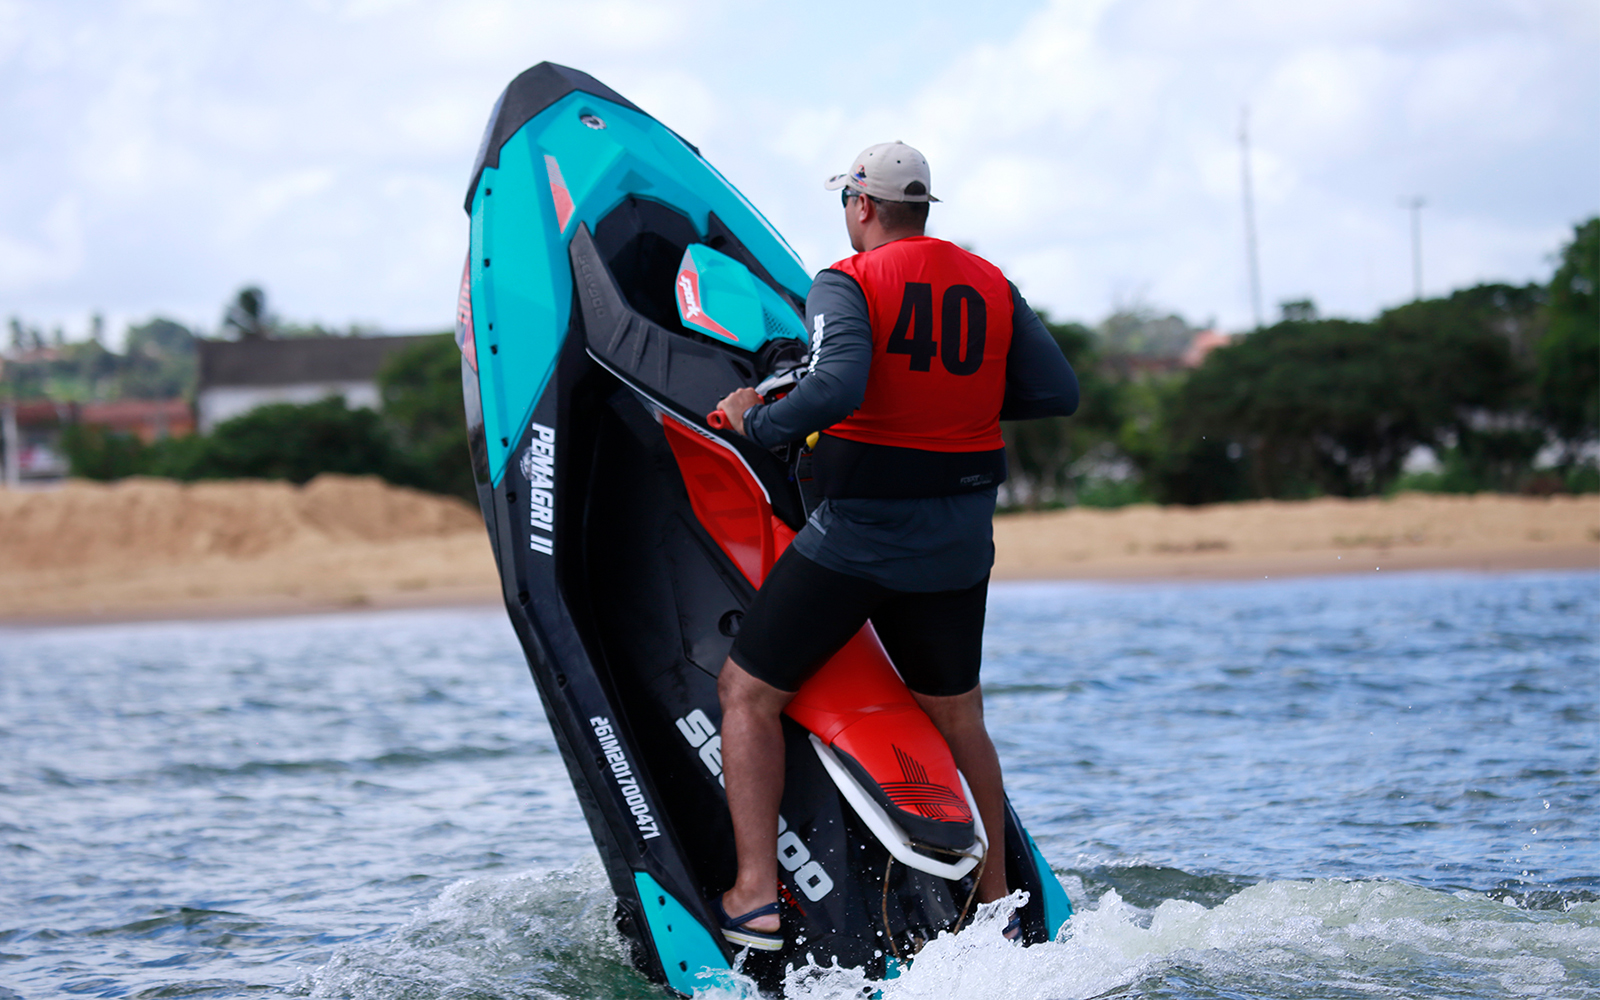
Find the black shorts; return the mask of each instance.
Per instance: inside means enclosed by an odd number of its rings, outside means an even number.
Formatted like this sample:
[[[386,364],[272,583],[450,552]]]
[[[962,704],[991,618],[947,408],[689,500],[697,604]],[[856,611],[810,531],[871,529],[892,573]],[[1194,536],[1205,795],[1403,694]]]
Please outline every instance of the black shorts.
[[[922,593],[897,591],[864,579],[825,568],[790,548],[774,565],[744,618],[729,656],[752,676],[784,691],[795,692],[870,619],[889,656],[910,689],[924,695],[951,696],[969,692],[978,685],[988,577],[963,590]]]

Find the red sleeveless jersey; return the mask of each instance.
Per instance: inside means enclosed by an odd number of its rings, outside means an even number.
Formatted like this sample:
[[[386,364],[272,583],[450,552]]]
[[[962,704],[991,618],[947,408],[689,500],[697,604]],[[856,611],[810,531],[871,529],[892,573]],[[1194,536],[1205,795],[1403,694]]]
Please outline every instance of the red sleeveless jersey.
[[[1013,302],[1008,282],[995,265],[948,242],[924,236],[896,240],[834,264],[832,269],[850,275],[863,289],[868,305],[873,337],[873,352],[864,402],[851,416],[827,429],[828,434],[854,441],[939,452],[976,452],[1003,448],[999,415],[1005,392],[1006,358],[1012,334]]]

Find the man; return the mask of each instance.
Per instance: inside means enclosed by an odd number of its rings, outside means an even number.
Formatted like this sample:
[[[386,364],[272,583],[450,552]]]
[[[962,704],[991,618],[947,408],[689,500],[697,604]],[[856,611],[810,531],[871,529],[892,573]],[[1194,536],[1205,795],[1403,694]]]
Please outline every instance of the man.
[[[969,781],[986,831],[1004,835],[1001,767],[984,725],[978,677],[988,578],[993,559],[992,518],[1006,463],[998,420],[1071,414],[1079,401],[1076,376],[1041,322],[995,266],[957,246],[923,235],[932,190],[927,162],[917,150],[897,141],[864,150],[851,171],[828,180],[826,189],[840,190],[850,242],[857,254],[818,274],[806,301],[811,340],[810,372],[787,397],[767,405],[751,388],[738,389],[718,404],[734,429],[767,448],[820,431],[812,465],[824,498],[763,583],[719,676],[725,782],[738,856],[738,881],[714,904],[728,940],[774,951],[784,943],[778,929],[776,839],[785,768],[780,714],[799,687],[869,619],[911,691],[950,746],[954,761]],[[986,903],[1007,895],[1004,863],[992,858],[983,868],[977,895]]]

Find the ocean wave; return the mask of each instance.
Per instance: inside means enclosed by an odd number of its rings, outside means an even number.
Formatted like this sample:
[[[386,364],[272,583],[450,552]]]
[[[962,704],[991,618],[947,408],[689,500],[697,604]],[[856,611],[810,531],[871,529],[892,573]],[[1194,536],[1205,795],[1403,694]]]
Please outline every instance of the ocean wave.
[[[597,863],[573,869],[467,879],[452,884],[393,933],[378,941],[344,945],[324,965],[305,974],[291,992],[297,995],[365,1000],[421,1000],[425,998],[511,997],[526,998],[659,998],[663,993],[631,968],[625,944],[612,924],[613,894]]]

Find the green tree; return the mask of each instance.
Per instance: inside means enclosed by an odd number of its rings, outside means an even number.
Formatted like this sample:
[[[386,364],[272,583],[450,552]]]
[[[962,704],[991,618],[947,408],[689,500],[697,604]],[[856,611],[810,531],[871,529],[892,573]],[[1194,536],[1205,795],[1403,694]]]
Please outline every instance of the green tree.
[[[1123,391],[1128,415],[1118,435],[1118,449],[1130,458],[1139,471],[1145,496],[1158,502],[1193,504],[1243,500],[1254,496],[1249,477],[1249,461],[1242,446],[1216,434],[1191,433],[1182,425],[1188,407],[1182,403],[1189,377],[1176,373],[1165,377],[1130,380]]]
[[[197,368],[196,338],[186,326],[157,316],[142,324],[128,327],[125,340],[125,353],[118,375],[120,395],[125,398],[163,399],[192,396],[196,386]]]
[[[132,475],[153,474],[152,452],[134,435],[112,432],[100,427],[71,422],[64,429],[62,435],[62,449],[68,460],[71,476],[106,481],[120,479]]]
[[[1078,323],[1053,323],[1045,318],[1046,327],[1073,367],[1080,386],[1080,405],[1075,416],[1008,422],[1001,427],[1006,441],[1012,496],[1032,508],[1053,500],[1067,503],[1075,498],[1074,464],[1098,448],[1109,447],[1114,440],[1123,419],[1120,384],[1105,375],[1093,332]]]
[[[1440,345],[1438,365],[1445,367],[1449,382],[1434,388],[1443,396],[1455,391],[1449,416],[1441,418],[1430,444],[1444,457],[1452,487],[1464,491],[1517,491],[1531,475],[1532,462],[1545,441],[1545,433],[1533,411],[1531,349],[1543,324],[1544,287],[1486,284],[1458,291],[1445,298],[1410,303],[1386,312],[1375,321],[1380,336]]]
[[[242,339],[260,339],[270,336],[277,324],[276,318],[267,309],[266,292],[257,286],[248,286],[239,290],[234,299],[224,310],[223,328],[234,332]]]
[[[1139,304],[1117,310],[1098,325],[1095,332],[1103,355],[1109,357],[1174,358],[1182,354],[1198,331],[1177,314],[1161,315],[1153,309]]]
[[[125,353],[112,352],[97,335],[44,350],[31,349],[27,357],[9,359],[0,371],[0,391],[16,399],[48,399],[60,402],[83,402],[125,399],[169,399],[193,393],[196,369],[193,334],[180,324],[157,317],[144,324],[128,328]],[[31,343],[33,335],[20,321],[14,321],[14,339]]]
[[[459,496],[476,506],[477,497],[466,432],[461,374],[461,355],[451,333],[444,333],[389,356],[378,374],[384,415],[409,466],[409,484],[429,491]]]
[[[364,408],[350,409],[341,396],[303,405],[285,403],[264,405],[221,423],[163,473],[182,479],[242,478],[284,479],[301,485],[322,472],[380,476],[391,481],[407,481],[410,471],[378,413]]]
[[[1158,499],[1192,503],[1236,498],[1241,480],[1253,496],[1288,498],[1324,493],[1352,496],[1381,492],[1397,476],[1405,456],[1419,444],[1439,444],[1441,433],[1459,430],[1473,413],[1498,413],[1515,398],[1520,376],[1507,339],[1479,321],[1457,319],[1452,305],[1429,309],[1422,303],[1389,312],[1372,324],[1343,321],[1283,322],[1213,352],[1175,394],[1165,424],[1169,435],[1164,456],[1152,470]]]
[[[150,444],[143,443],[136,435],[114,431],[98,426],[74,423],[64,429],[62,439],[63,450],[69,460],[71,476],[106,481],[139,475],[184,479],[195,479],[201,456],[209,440],[195,435],[162,438]]]
[[[1549,286],[1548,327],[1537,346],[1537,370],[1534,384],[1539,414],[1563,446],[1561,464],[1570,473],[1584,446],[1600,438],[1600,217],[1594,217],[1575,227],[1573,239],[1562,251],[1560,262]]]

